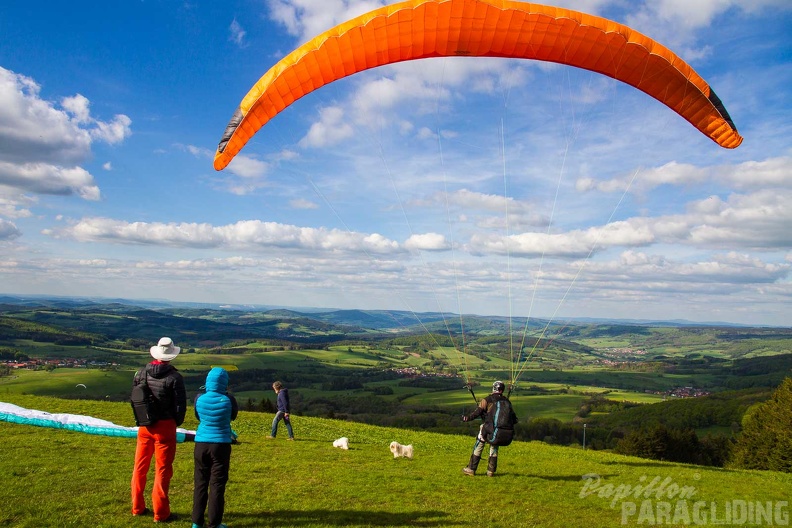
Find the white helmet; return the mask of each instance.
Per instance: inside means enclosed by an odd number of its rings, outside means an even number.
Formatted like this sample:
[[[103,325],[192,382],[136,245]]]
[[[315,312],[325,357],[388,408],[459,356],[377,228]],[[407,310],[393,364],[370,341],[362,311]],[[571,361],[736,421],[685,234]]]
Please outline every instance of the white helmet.
[[[505,384],[501,381],[495,381],[493,384],[492,388],[492,392],[503,392],[505,389]]]

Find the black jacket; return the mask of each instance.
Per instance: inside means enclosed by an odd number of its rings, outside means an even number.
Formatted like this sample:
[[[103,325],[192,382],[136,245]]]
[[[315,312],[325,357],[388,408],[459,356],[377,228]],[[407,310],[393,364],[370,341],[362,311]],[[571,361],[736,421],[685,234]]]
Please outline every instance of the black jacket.
[[[489,395],[481,400],[480,401],[476,409],[469,415],[468,419],[473,420],[484,414],[483,418],[486,424],[492,426],[494,416],[491,410],[495,403],[500,400],[507,400],[506,396],[501,393],[496,392]],[[517,418],[512,409],[508,418],[511,423],[517,423]]]
[[[169,363],[156,363],[152,362],[141,368],[135,375],[133,381],[133,386],[137,386],[145,378],[154,396],[158,401],[159,419],[174,419],[178,427],[184,422],[186,411],[186,391],[182,375]]]
[[[468,419],[472,420],[482,415],[484,422],[482,428],[482,440],[496,446],[505,446],[510,444],[514,435],[513,425],[518,421],[509,401],[502,393],[492,393],[480,401],[475,411],[469,415]],[[499,401],[505,401],[509,403],[508,407],[509,412],[508,416],[498,416],[499,425],[494,423],[496,414],[493,409]]]

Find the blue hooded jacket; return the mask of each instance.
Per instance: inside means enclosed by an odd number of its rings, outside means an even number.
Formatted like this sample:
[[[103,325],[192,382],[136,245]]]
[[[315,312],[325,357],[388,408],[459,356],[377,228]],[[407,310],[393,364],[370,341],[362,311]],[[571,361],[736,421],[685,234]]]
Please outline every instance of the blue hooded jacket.
[[[208,373],[205,386],[206,392],[197,398],[195,402],[195,415],[200,422],[195,437],[195,442],[218,443],[232,443],[233,436],[230,422],[236,418],[238,409],[236,401],[233,396],[227,395],[228,379],[228,374],[223,368],[215,367]]]

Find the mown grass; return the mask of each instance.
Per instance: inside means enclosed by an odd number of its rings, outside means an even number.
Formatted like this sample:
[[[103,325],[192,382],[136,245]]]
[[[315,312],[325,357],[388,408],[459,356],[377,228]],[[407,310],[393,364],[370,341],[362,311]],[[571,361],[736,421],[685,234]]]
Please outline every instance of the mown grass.
[[[468,526],[552,527],[608,527],[622,525],[622,506],[630,500],[615,500],[604,491],[646,483],[657,477],[694,491],[687,503],[692,510],[694,500],[715,503],[722,518],[724,505],[737,501],[788,501],[792,490],[792,476],[784,473],[728,470],[659,462],[531,442],[516,442],[502,450],[497,478],[462,476],[461,469],[468,460],[473,438],[385,428],[317,418],[293,417],[297,442],[265,439],[272,415],[242,412],[234,424],[242,443],[233,448],[225,521],[233,528],[274,527],[445,527]],[[0,526],[30,527],[69,526],[111,527],[152,525],[152,518],[135,518],[130,515],[129,482],[134,453],[134,440],[96,436],[0,422],[0,473],[4,476],[0,494]],[[28,408],[100,417],[124,425],[131,425],[130,409],[123,403],[76,401],[13,394],[3,400]],[[188,526],[192,495],[192,444],[179,444],[171,490],[172,509],[182,517],[176,526]],[[387,447],[392,440],[415,445],[415,459],[394,459]],[[582,475],[597,474],[607,487],[586,495]],[[344,435],[350,439],[350,451],[332,448],[331,441]],[[663,495],[647,499],[653,509],[659,502],[677,502]],[[626,526],[639,525],[637,515],[626,517]],[[184,426],[194,429],[196,422],[191,416]]]

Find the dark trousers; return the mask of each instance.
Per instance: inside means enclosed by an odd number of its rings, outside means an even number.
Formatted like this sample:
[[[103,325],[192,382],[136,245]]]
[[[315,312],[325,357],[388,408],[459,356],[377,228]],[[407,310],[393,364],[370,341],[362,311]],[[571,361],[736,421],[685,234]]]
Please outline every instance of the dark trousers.
[[[194,524],[208,528],[214,528],[221,524],[224,512],[225,496],[225,487],[228,479],[231,451],[231,444],[196,442],[194,450],[194,492],[192,518]],[[204,524],[205,518],[204,516],[208,503],[208,523]]]

